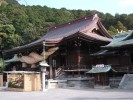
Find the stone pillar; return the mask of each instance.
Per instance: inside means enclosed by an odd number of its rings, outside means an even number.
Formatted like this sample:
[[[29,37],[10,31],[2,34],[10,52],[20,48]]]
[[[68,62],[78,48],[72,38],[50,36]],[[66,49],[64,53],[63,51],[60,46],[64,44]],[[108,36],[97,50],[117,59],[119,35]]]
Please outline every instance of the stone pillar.
[[[42,73],[42,91],[45,92],[46,90],[46,83],[45,85],[46,79],[45,80],[46,71],[46,67],[42,67],[41,69]]]

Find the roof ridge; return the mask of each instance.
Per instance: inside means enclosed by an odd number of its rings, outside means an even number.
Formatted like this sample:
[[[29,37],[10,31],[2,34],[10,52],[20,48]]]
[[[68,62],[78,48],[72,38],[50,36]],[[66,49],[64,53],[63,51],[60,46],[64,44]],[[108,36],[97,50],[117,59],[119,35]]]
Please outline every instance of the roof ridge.
[[[97,14],[90,14],[85,16],[84,16],[75,20],[67,22],[63,24],[56,25],[49,29],[48,31],[52,31],[58,28],[64,27],[64,26],[72,24],[85,20],[92,18],[93,21],[97,16],[98,18]]]

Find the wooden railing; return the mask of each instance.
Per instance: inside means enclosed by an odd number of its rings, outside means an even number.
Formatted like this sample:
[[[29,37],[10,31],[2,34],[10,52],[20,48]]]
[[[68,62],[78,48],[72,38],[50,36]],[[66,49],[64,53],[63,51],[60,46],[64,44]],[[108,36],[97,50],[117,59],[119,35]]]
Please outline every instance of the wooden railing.
[[[56,76],[55,74],[56,78],[59,77],[62,72],[63,71],[62,66],[60,67],[59,68],[55,70],[55,71]]]
[[[112,66],[113,69],[119,72],[129,72],[130,70],[130,66]]]
[[[66,67],[65,65],[63,69],[65,70],[69,70],[82,69],[88,69],[87,66],[88,65],[66,65]]]

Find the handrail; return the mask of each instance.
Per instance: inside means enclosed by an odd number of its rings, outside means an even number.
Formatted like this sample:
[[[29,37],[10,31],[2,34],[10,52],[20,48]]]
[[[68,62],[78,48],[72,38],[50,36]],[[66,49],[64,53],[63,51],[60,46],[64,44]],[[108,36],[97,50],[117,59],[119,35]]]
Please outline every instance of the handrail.
[[[63,71],[62,66],[57,69],[56,70],[55,74],[57,74],[54,76],[59,77],[62,72]]]
[[[64,70],[68,70],[81,69],[87,69],[87,65],[66,65],[64,68]]]

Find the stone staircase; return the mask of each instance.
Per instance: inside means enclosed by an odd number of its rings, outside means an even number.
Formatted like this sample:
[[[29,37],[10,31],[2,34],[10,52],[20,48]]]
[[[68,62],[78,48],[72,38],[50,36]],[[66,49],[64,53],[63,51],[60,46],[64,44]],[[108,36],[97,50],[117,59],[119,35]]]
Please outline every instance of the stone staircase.
[[[125,74],[122,79],[119,85],[119,88],[122,89],[132,89],[133,91],[133,74]]]

